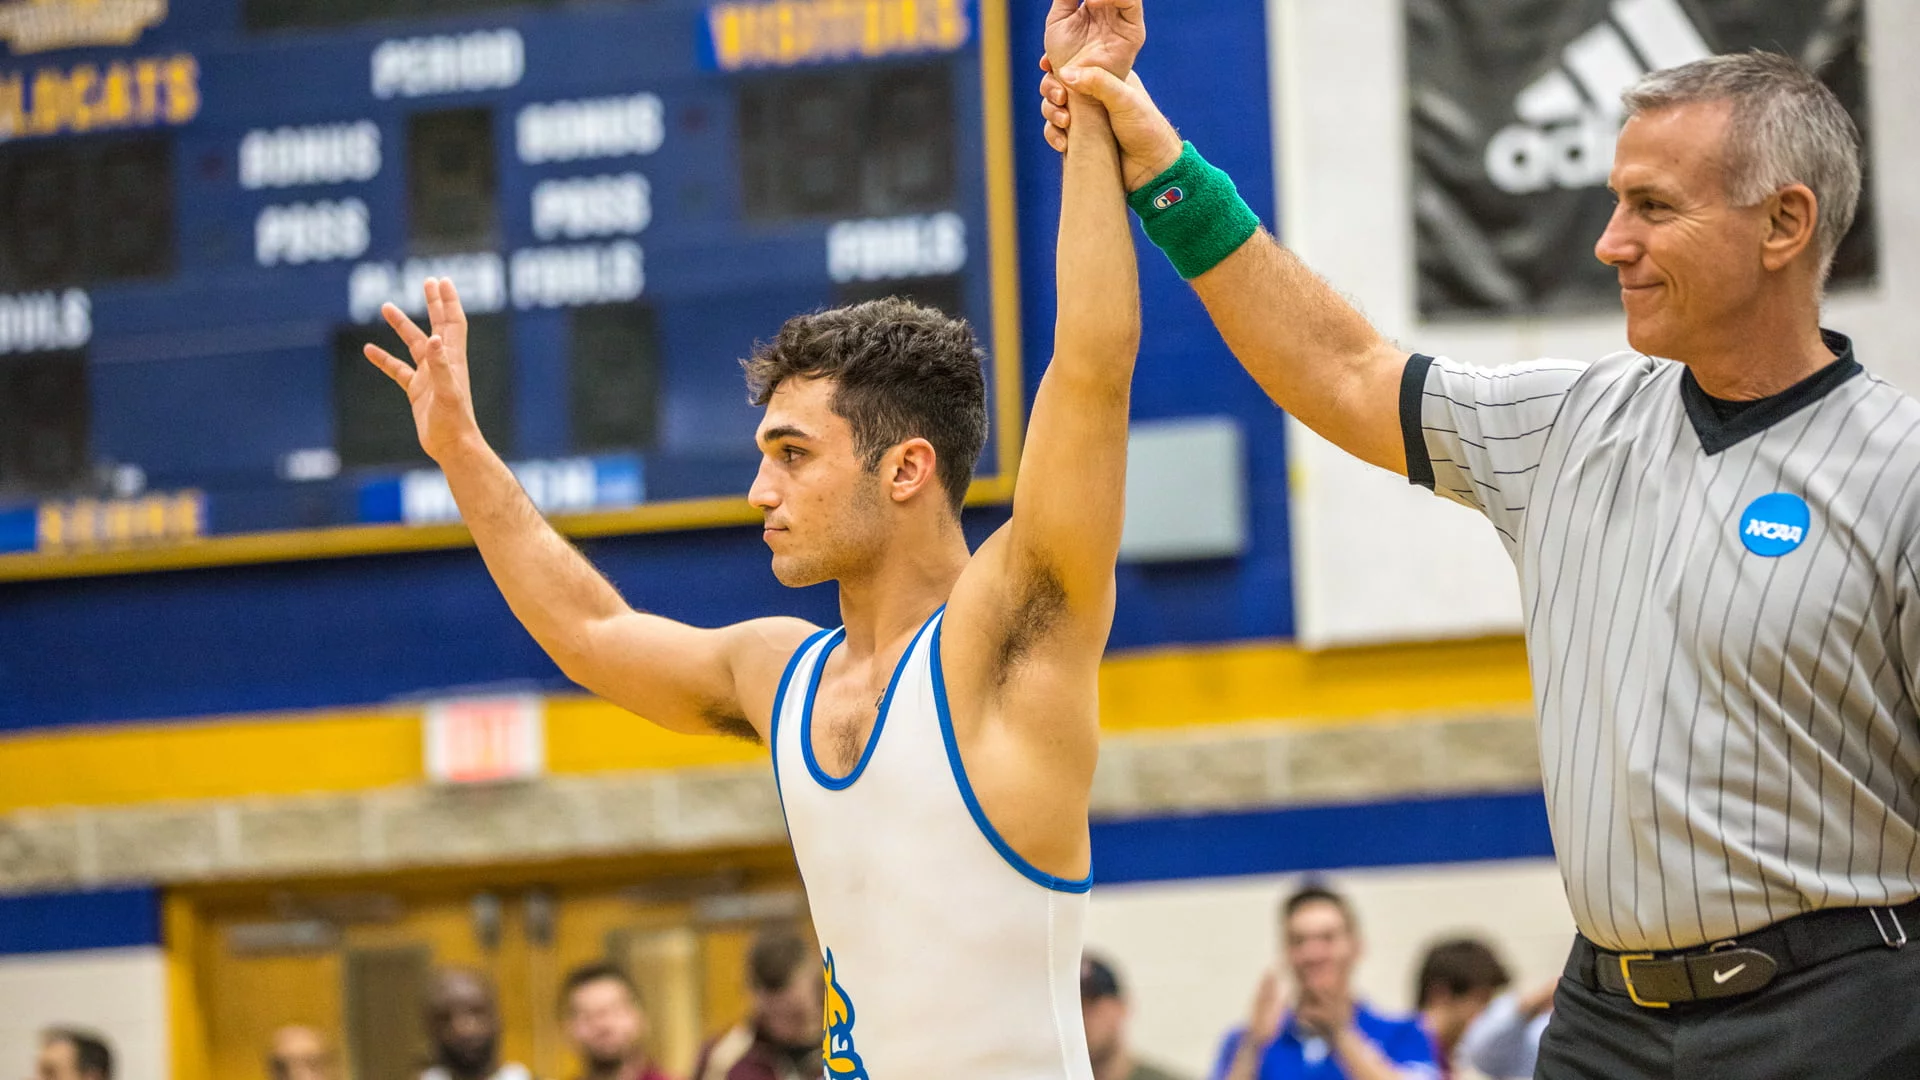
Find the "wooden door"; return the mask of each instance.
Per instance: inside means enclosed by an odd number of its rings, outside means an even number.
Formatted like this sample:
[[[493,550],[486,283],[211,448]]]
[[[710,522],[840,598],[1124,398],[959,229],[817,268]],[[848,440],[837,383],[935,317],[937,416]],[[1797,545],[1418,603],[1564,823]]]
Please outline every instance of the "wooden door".
[[[501,870],[493,882],[477,872],[345,882],[293,882],[209,890],[193,898],[199,929],[192,962],[211,1080],[264,1080],[270,1033],[293,1022],[326,1032],[339,1050],[341,1080],[413,1080],[430,1057],[421,998],[436,966],[475,968],[494,982],[501,1012],[500,1060],[522,1062],[541,1080],[564,1080],[580,1071],[566,1040],[556,996],[569,971],[583,964],[610,960],[626,969],[640,986],[656,1059],[673,1075],[686,1076],[703,1041],[741,1019],[747,1008],[744,962],[753,933],[767,922],[805,921],[797,875],[783,850],[713,873],[683,866],[588,864],[535,872]]]

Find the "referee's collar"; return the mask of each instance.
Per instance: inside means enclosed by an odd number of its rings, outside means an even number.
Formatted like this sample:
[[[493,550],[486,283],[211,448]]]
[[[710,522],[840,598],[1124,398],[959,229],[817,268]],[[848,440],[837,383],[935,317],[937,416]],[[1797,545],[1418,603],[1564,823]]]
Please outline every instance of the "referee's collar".
[[[1699,385],[1691,369],[1684,370],[1681,379],[1681,396],[1686,413],[1706,453],[1717,454],[1781,421],[1818,400],[1864,369],[1855,358],[1852,342],[1846,335],[1822,328],[1823,340],[1836,359],[1815,373],[1779,393],[1747,403],[1736,413],[1723,420],[1714,407],[1714,401]]]

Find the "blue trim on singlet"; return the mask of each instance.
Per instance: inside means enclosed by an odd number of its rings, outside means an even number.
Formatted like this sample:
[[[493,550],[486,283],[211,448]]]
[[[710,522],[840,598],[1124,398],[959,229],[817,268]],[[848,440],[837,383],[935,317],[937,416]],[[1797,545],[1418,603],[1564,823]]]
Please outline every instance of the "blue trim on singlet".
[[[804,656],[815,644],[832,631],[821,629],[810,635],[796,650],[790,658],[785,668],[776,692],[769,731],[768,743],[772,760],[777,794],[782,809],[783,823],[786,822],[786,810],[780,781],[778,729],[786,694],[791,680]]]
[[[931,645],[931,676],[938,718],[952,773],[964,802],[980,831],[999,855],[1011,866],[1034,883],[1051,890],[1069,893],[1087,893],[1094,883],[1092,873],[1079,880],[1063,879],[1041,871],[1016,853],[1004,840],[991,823],[981,807],[968,779],[959,750],[951,717],[940,654],[942,626],[935,630]]]
[[[800,736],[803,758],[813,779],[826,789],[838,791],[851,787],[861,775],[869,762],[881,737],[896,688],[909,661],[927,629],[944,609],[944,604],[919,629],[898,661],[880,704],[875,723],[859,760],[847,776],[836,778],[827,773],[816,761],[811,733],[814,706],[821,677],[833,649],[839,644],[838,640],[829,641],[823,648],[814,669],[803,712]],[[844,626],[832,632],[839,638],[845,638]]]

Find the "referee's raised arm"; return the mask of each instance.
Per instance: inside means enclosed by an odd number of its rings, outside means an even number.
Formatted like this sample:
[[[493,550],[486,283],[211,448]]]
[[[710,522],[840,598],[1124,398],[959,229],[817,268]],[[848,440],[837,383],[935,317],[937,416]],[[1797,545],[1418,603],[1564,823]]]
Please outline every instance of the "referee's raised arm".
[[[1148,234],[1195,289],[1231,350],[1276,404],[1327,439],[1360,459],[1404,475],[1409,472],[1398,395],[1409,354],[1386,339],[1329,285],[1260,227],[1226,174],[1208,164],[1159,111],[1136,76],[1123,83],[1103,70],[1073,72],[1073,87],[1105,104],[1122,147],[1129,197]],[[1050,142],[1063,147],[1066,89],[1051,74],[1042,86]]]

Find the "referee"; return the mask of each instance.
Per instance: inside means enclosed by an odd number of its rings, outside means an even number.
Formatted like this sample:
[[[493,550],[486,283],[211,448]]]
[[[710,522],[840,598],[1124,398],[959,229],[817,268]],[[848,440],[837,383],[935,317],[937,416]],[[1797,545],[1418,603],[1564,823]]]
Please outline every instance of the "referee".
[[[1137,81],[1075,71],[1072,86],[1105,102],[1125,151],[1133,204],[1147,231],[1196,289],[1232,350],[1278,404],[1345,450],[1486,514],[1518,566],[1555,849],[1578,928],[1536,1074],[1546,1080],[1722,1077],[1906,1080],[1920,1076],[1920,940],[1920,807],[1920,404],[1862,369],[1847,338],[1818,325],[1824,277],[1854,214],[1860,182],[1858,135],[1838,101],[1809,73],[1783,56],[1726,55],[1650,76],[1630,91],[1610,182],[1619,202],[1595,254],[1618,271],[1632,350],[1590,363],[1543,361],[1490,370],[1400,351],[1258,226],[1226,177],[1182,143]],[[1064,91],[1050,75],[1042,89],[1050,139],[1058,143]]]

